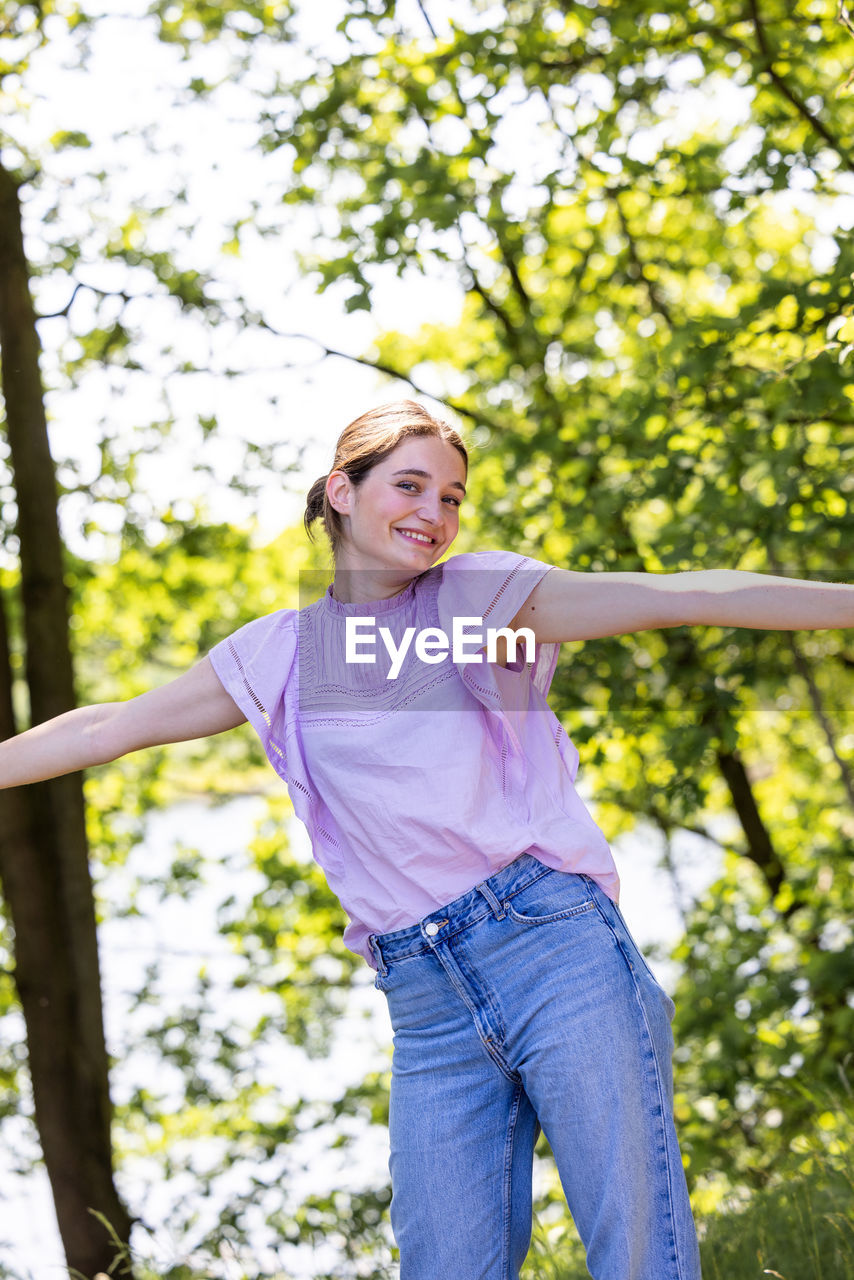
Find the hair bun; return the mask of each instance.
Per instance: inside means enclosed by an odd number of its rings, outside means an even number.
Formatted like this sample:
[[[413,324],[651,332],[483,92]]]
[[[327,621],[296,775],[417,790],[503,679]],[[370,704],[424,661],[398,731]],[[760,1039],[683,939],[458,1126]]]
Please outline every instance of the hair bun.
[[[310,537],[310,525],[317,519],[324,516],[326,483],[328,478],[328,473],[315,480],[307,495],[304,517],[304,525]]]

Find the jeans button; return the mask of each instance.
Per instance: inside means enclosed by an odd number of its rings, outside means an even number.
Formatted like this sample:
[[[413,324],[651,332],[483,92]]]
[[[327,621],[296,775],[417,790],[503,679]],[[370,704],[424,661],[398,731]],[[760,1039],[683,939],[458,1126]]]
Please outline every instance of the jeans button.
[[[434,921],[425,926],[425,931],[428,936],[434,936],[439,932],[439,926]]]

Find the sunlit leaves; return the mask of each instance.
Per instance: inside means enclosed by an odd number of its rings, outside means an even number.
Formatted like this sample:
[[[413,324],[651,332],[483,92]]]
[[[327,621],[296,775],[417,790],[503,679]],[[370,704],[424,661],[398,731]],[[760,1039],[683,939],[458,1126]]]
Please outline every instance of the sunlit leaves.
[[[268,35],[284,38],[288,37],[292,8],[291,0],[238,0],[218,0],[214,3],[203,0],[154,0],[148,11],[158,20],[160,39],[182,45],[187,53],[199,45],[228,36],[239,41],[250,43],[259,36]]]
[[[461,550],[487,539],[580,570],[686,571],[715,565],[842,580],[853,574],[851,317],[854,312],[852,238],[825,215],[820,236],[805,191],[844,191],[853,131],[843,88],[851,41],[833,6],[729,3],[568,6],[509,0],[486,22],[480,5],[460,7],[424,57],[423,40],[391,5],[358,7],[362,23],[345,23],[350,52],[318,70],[299,109],[271,115],[265,145],[286,147],[296,161],[286,200],[329,208],[311,266],[323,287],[348,289],[352,306],[368,306],[381,265],[455,278],[465,296],[461,318],[381,338],[375,356],[418,382],[424,368],[480,433]],[[695,1178],[728,1151],[741,1172],[766,1163],[804,1119],[800,1101],[773,1084],[785,1063],[806,1079],[832,1075],[850,1012],[839,988],[845,965],[824,955],[849,906],[835,888],[822,899],[812,893],[817,859],[833,869],[833,886],[850,855],[851,823],[845,777],[854,771],[851,724],[854,660],[844,636],[800,636],[709,627],[566,646],[552,695],[576,743],[602,826],[613,837],[642,816],[664,830],[703,830],[740,856],[707,903],[699,904],[681,957],[686,965],[683,1089],[704,1102],[686,1126],[686,1146]],[[778,1101],[786,1120],[765,1123]],[[717,836],[727,816],[732,837]]]

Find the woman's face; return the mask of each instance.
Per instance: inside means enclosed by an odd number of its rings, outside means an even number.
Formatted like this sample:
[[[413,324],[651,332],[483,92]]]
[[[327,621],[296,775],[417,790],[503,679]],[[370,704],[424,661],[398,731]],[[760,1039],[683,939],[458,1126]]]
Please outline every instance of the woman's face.
[[[344,534],[336,559],[336,569],[403,569],[415,575],[427,569],[445,553],[456,537],[459,527],[459,505],[465,493],[466,466],[461,455],[449,442],[430,435],[406,438],[381,462],[375,465],[357,488],[342,472],[332,472],[327,486],[330,499],[343,516]]]

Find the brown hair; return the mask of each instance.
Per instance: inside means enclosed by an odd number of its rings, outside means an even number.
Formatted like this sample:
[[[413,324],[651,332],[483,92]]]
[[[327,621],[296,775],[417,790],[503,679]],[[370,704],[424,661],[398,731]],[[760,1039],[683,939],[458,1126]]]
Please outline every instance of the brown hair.
[[[412,400],[401,400],[369,410],[348,425],[338,439],[330,472],[315,481],[308,493],[303,523],[312,542],[311,523],[320,518],[332,546],[332,555],[336,555],[343,533],[340,515],[329,502],[326,493],[326,482],[331,471],[343,470],[357,488],[372,468],[385,459],[404,439],[415,436],[432,436],[445,440],[456,448],[468,467],[468,453],[461,436],[449,423],[430,414],[423,406]]]

